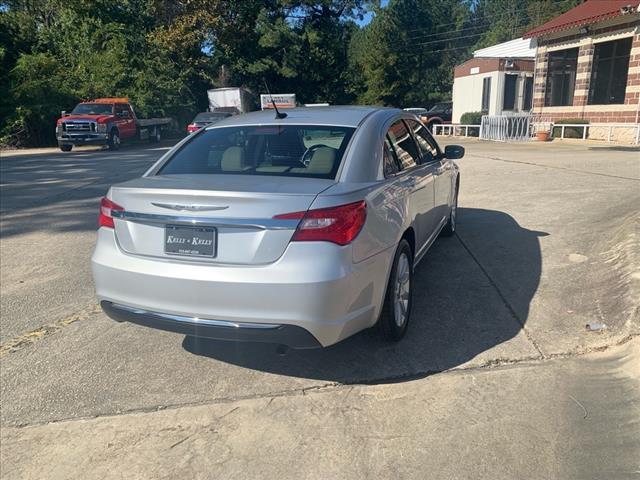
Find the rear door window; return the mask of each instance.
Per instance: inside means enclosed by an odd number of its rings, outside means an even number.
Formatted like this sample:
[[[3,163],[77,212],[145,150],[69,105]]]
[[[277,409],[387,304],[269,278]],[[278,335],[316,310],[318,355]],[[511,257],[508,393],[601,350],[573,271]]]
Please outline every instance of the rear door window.
[[[162,175],[181,174],[222,174],[296,176],[334,179],[341,163],[347,146],[355,128],[344,127],[302,125],[265,125],[210,128],[196,135],[171,157],[158,173]]]
[[[398,173],[400,169],[397,157],[394,149],[390,141],[388,135],[385,139],[383,149],[383,171],[386,178],[390,177]]]
[[[409,132],[406,126],[402,120],[397,120],[390,128],[388,132],[388,136],[395,151],[401,167],[403,171],[413,167],[420,163],[420,156],[418,148],[412,136]]]
[[[421,163],[427,163],[439,159],[440,153],[436,143],[426,127],[417,121],[411,120],[406,120],[407,125],[412,131],[417,142],[422,156]]]

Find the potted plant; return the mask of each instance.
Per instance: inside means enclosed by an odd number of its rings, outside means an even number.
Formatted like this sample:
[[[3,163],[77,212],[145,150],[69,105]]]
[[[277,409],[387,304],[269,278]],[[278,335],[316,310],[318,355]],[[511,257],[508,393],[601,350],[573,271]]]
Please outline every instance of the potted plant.
[[[545,142],[549,140],[551,135],[552,127],[552,123],[544,119],[538,118],[537,121],[533,122],[533,130],[535,134],[537,141],[541,141]]]
[[[545,142],[549,140],[549,131],[544,130],[540,130],[536,132],[536,137],[538,141],[540,141]]]

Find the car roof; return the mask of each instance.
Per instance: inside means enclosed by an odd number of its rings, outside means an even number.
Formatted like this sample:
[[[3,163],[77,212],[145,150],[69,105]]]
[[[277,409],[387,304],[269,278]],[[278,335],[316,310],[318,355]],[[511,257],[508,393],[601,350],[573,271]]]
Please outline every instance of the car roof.
[[[204,112],[200,112],[196,114],[196,116],[205,115],[221,115],[230,116],[233,114],[229,112],[219,111],[210,112],[212,111],[206,111]]]
[[[382,107],[360,106],[329,106],[327,107],[304,107],[280,109],[280,113],[287,113],[286,117],[282,119],[276,119],[274,110],[270,109],[268,110],[251,112],[227,118],[220,122],[209,128],[217,128],[224,126],[266,124],[302,124],[343,126],[356,127],[368,116],[372,113],[381,110],[395,110]]]

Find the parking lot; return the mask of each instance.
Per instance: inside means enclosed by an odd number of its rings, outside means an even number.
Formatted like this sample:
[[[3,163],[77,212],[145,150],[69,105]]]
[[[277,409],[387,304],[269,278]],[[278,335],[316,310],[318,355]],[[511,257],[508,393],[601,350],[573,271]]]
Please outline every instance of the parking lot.
[[[89,149],[65,154],[51,150],[32,154],[1,154],[1,306],[2,468],[5,478],[57,476],[64,478],[104,478],[117,472],[130,478],[337,478],[360,477],[413,478],[463,478],[637,478],[640,458],[640,354],[637,336],[640,331],[640,154],[636,148],[601,144],[553,143],[503,144],[462,139],[468,154],[460,161],[461,181],[458,234],[438,240],[418,267],[412,321],[404,341],[387,345],[368,331],[327,349],[278,353],[273,345],[242,345],[200,340],[113,321],[100,312],[94,297],[89,260],[94,243],[99,199],[111,184],[142,174],[170,145],[128,147],[118,152]],[[606,325],[596,332],[584,327],[593,322]]]

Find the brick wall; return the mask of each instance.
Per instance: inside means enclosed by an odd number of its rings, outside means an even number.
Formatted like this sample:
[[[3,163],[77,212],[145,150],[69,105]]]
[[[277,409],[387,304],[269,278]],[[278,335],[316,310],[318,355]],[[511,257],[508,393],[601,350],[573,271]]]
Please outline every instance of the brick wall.
[[[625,98],[625,104],[632,105],[630,104],[637,105],[640,101],[640,33],[634,36],[632,45],[629,66],[629,74],[627,80],[627,88]]]
[[[588,120],[592,123],[633,123],[637,121],[637,107],[640,100],[640,21],[634,21],[629,23],[600,29],[593,29],[588,35],[573,35],[552,40],[538,39],[537,64],[535,75],[533,107],[533,113],[541,115],[553,121],[564,119],[579,118]],[[625,95],[624,104],[608,105],[588,105],[588,97],[590,85],[594,51],[594,37],[601,36],[605,34],[613,35],[633,31],[633,38],[630,56],[629,70]],[[573,105],[567,106],[545,107],[547,60],[548,50],[561,45],[571,48],[578,46],[577,69]]]

